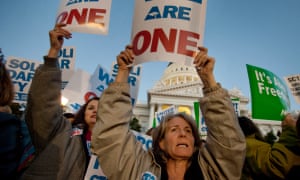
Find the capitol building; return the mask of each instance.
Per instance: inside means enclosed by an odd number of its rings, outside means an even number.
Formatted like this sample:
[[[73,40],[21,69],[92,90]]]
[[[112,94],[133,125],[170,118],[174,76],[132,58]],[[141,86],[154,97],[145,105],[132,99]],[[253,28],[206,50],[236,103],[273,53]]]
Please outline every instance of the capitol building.
[[[189,114],[195,117],[194,102],[197,102],[199,98],[203,96],[202,88],[203,84],[196,71],[194,67],[190,66],[186,66],[181,64],[169,63],[168,67],[165,70],[160,80],[156,82],[153,88],[147,91],[147,102],[143,103],[137,102],[133,110],[134,117],[138,119],[142,127],[141,131],[145,132],[152,127],[155,116],[155,112],[163,111],[171,106],[175,106],[176,112],[184,112]],[[249,98],[244,96],[240,90],[235,88],[231,90],[228,90],[234,105],[237,114],[240,115],[247,116],[251,118],[251,113],[248,109],[247,106],[249,102]],[[255,122],[258,126],[264,135],[272,130],[276,136],[278,131],[281,131],[281,122],[275,121],[261,121],[255,120]],[[204,136],[206,135],[206,131],[204,119],[199,122],[200,135]]]

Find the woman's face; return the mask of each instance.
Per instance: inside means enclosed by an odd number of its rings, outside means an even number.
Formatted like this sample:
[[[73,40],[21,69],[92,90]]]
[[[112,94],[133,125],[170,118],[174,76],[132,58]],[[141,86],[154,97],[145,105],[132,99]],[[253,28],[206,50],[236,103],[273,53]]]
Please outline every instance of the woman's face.
[[[98,100],[94,100],[90,101],[87,105],[87,106],[85,110],[85,121],[88,125],[89,126],[89,130],[93,130],[92,129],[94,126],[96,122],[96,114],[98,106]]]
[[[193,135],[191,126],[182,118],[180,117],[175,117],[167,122],[166,130],[164,138],[159,143],[160,148],[164,151],[168,153],[171,158],[176,160],[189,159],[192,155],[194,151],[194,144],[195,140]]]

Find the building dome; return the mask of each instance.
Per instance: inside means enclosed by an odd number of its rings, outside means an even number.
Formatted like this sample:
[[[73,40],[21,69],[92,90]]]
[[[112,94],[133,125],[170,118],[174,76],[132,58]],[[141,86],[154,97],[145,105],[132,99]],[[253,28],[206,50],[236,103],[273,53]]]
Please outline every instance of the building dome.
[[[200,80],[201,84],[202,84],[201,80],[198,75],[194,67],[192,66],[188,66],[180,64],[173,63],[169,63],[168,67],[165,70],[162,77],[161,78],[154,86],[155,89],[163,87],[168,87],[195,82],[199,82]]]

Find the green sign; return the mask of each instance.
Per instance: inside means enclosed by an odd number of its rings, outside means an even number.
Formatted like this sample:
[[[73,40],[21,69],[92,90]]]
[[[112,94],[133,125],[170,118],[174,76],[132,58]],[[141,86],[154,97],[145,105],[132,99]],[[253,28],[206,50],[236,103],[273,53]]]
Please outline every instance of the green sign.
[[[275,120],[282,120],[284,112],[289,111],[290,107],[290,102],[287,89],[284,82],[281,79],[271,72],[265,69],[253,66],[246,64],[247,68],[250,86],[251,91],[252,111],[252,119]]]

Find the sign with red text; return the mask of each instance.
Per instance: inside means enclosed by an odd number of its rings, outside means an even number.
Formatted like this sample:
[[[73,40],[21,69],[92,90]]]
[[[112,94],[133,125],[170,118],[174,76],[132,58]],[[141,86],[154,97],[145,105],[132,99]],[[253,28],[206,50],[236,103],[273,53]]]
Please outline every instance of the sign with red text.
[[[284,79],[291,92],[294,97],[294,98],[299,105],[300,103],[300,74],[296,75],[292,75],[284,77]]]
[[[188,65],[192,65],[193,60],[198,46],[202,46],[205,26],[206,8],[207,0],[135,0],[135,9],[133,21],[132,34],[131,41],[132,39],[133,50],[136,57],[135,63],[137,64],[149,61],[165,61]]]
[[[278,121],[282,120],[283,116],[286,112],[290,110],[290,102],[288,94],[287,88],[282,80],[278,76],[271,72],[265,69],[247,64],[247,68],[250,86],[251,93],[252,109],[252,115],[253,119],[268,120],[278,120]]]
[[[77,32],[95,34],[104,34],[104,35],[108,34],[110,14],[111,0],[61,0],[61,3],[57,15],[56,19],[56,23],[62,23],[67,24],[66,29],[72,32]]]

